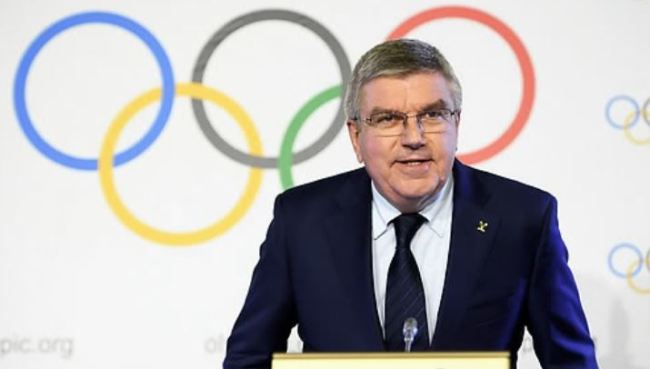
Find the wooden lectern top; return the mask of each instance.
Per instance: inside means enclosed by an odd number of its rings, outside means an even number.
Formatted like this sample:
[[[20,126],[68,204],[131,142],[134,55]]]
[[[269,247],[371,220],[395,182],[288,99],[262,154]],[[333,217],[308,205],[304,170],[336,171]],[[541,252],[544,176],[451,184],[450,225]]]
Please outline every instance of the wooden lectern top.
[[[428,352],[406,353],[382,352],[380,353],[316,353],[294,354],[277,353],[273,354],[272,369],[510,369],[510,360],[508,352]]]

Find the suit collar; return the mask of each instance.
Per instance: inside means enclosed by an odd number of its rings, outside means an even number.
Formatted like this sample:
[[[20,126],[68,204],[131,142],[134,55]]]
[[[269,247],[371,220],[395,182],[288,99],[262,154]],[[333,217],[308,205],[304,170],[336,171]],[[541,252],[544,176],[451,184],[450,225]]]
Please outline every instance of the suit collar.
[[[439,237],[443,237],[449,230],[449,225],[450,221],[449,217],[452,207],[452,194],[454,183],[453,175],[443,186],[438,193],[426,207],[418,212],[428,220],[422,227],[428,227]],[[375,240],[388,231],[390,223],[393,219],[402,213],[396,208],[384,197],[379,192],[373,182],[372,184],[372,204],[373,208],[372,221],[372,227],[373,239]]]

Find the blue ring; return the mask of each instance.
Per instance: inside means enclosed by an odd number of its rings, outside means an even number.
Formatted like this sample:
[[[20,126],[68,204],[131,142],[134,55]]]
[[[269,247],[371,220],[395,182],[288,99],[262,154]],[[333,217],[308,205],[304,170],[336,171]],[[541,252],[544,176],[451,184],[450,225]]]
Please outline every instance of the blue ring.
[[[636,276],[640,271],[644,263],[643,256],[640,250],[635,246],[629,243],[621,243],[612,248],[609,254],[608,259],[608,264],[611,271],[617,276],[623,278],[627,278],[627,273],[621,273],[615,269],[612,262],[612,258],[615,252],[622,248],[627,248],[632,250],[636,253],[638,257],[639,263],[636,268],[632,274],[632,276]]]
[[[638,104],[632,97],[625,95],[619,95],[612,97],[609,101],[606,106],[605,113],[606,118],[609,124],[616,129],[620,130],[624,130],[626,128],[624,123],[620,125],[618,124],[611,118],[610,113],[611,107],[614,102],[618,100],[624,100],[630,102],[633,106],[635,110],[635,114],[634,119],[630,125],[627,128],[631,128],[638,122],[640,114],[640,108]]]
[[[124,151],[115,155],[113,162],[115,166],[123,164],[136,157],[150,146],[162,131],[170,115],[174,97],[174,79],[170,61],[162,46],[148,30],[134,21],[121,15],[105,12],[85,12],[66,17],[54,23],[47,28],[33,41],[25,52],[19,64],[14,83],[14,106],[18,120],[23,131],[31,143],[45,156],[60,164],[74,169],[87,170],[96,170],[98,165],[98,159],[79,158],[72,156],[56,149],[43,139],[36,130],[27,110],[25,98],[25,87],[28,73],[35,58],[40,51],[49,41],[60,33],[75,26],[90,23],[100,23],[117,26],[130,32],[144,42],[153,53],[160,68],[162,79],[162,97],[160,107],[153,124],[147,133],[140,140]]]

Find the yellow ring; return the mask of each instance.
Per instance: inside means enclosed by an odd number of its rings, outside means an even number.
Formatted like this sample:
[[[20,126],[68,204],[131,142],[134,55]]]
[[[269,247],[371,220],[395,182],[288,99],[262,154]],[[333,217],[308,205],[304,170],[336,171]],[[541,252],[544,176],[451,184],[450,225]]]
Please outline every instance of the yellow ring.
[[[630,128],[632,121],[634,120],[635,112],[631,112],[626,118],[623,124],[623,128],[625,137],[630,141],[635,144],[639,145],[643,145],[650,144],[650,137],[646,139],[642,140],[637,138],[632,135]],[[646,119],[650,114],[648,110],[641,112]]]
[[[252,167],[242,195],[236,204],[225,217],[206,227],[197,230],[185,232],[171,232],[157,229],[142,222],[132,213],[125,206],[118,195],[113,180],[113,164],[112,160],[118,138],[123,129],[132,117],[148,105],[161,99],[161,88],[155,88],[141,95],[129,103],[116,117],[111,124],[104,139],[98,161],[98,167],[102,191],[110,207],[123,224],[142,237],[163,244],[178,246],[189,245],[203,242],[223,233],[239,221],[250,207],[261,185],[262,169]],[[255,155],[262,156],[262,147],[260,139],[249,116],[235,101],[218,91],[203,85],[194,83],[182,83],[176,85],[175,91],[177,95],[188,96],[208,100],[225,109],[238,123],[246,136],[249,151]]]
[[[645,289],[638,286],[634,283],[633,278],[634,271],[639,265],[640,261],[637,260],[631,264],[627,271],[626,276],[627,281],[630,288],[637,292],[641,294],[650,294],[650,288]]]

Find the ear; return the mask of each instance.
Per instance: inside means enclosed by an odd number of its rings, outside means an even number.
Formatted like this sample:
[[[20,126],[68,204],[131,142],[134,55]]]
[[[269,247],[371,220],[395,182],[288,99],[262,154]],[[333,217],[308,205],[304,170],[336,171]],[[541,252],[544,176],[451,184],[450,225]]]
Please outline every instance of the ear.
[[[361,134],[360,128],[358,127],[357,123],[351,120],[349,120],[346,122],[350,139],[356,156],[359,163],[363,163],[363,158],[361,154],[360,134]]]
[[[458,141],[459,127],[461,116],[461,111],[459,111],[455,120],[455,125],[456,133],[455,144],[456,146],[454,151],[457,152],[458,152]]]

